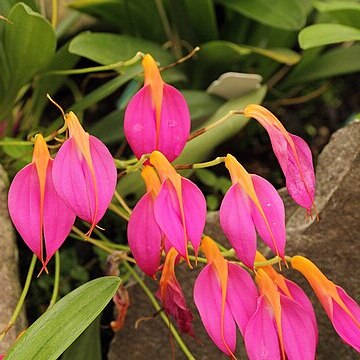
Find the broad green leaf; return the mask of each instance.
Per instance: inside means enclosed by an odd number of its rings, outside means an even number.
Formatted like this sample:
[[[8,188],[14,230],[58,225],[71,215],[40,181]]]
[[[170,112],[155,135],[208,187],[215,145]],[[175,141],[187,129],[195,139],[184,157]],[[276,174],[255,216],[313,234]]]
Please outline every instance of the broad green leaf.
[[[127,35],[121,35],[109,33],[99,33],[85,32],[75,37],[70,43],[69,50],[72,53],[85,57],[103,65],[107,65],[116,63],[120,61],[126,61],[135,56],[137,52],[150,53],[157,61],[163,65],[166,65],[174,60],[173,59],[172,55],[158,44],[147,40],[137,38]]]
[[[359,22],[360,14],[360,2],[356,0],[332,0],[330,1],[316,1],[314,5],[316,9],[320,12],[320,16],[321,22],[333,22],[358,28],[360,28],[360,20]],[[324,21],[322,21],[324,17]]]
[[[101,19],[103,23],[116,28],[122,33],[139,37],[140,38],[152,40],[163,44],[167,40],[166,38],[161,19],[154,0],[128,1],[130,0],[72,0],[68,5],[73,8]]]
[[[103,310],[115,293],[120,283],[119,277],[109,276],[93,280],[81,286],[64,297],[56,303],[53,307],[49,309],[31,325],[8,352],[5,358],[7,360],[37,360],[42,359],[51,360],[55,360],[60,356]]]
[[[61,357],[61,360],[102,360],[101,352],[100,329],[100,325],[101,315],[96,318],[76,340],[71,345],[65,352]]]
[[[216,96],[211,95],[205,91],[195,90],[182,90],[181,92],[184,96],[189,108],[192,121],[192,126],[194,126],[194,121],[199,119],[208,117],[212,114],[223,104],[224,100]]]
[[[99,33],[85,32],[75,37],[71,42],[69,48],[70,52],[84,57],[103,65],[115,64],[121,61],[126,61],[134,57],[137,52],[150,53],[154,58],[158,62],[163,66],[173,62],[174,58],[170,53],[158,44],[147,40],[141,39],[127,35],[122,35],[107,33]],[[184,80],[184,77],[178,69],[171,69],[164,72],[164,80],[170,82]]]
[[[13,23],[6,23],[4,37],[4,50],[9,70],[9,77],[7,81],[9,87],[8,91],[11,95],[15,95],[22,85],[26,84],[31,78],[48,64],[55,52],[56,42],[55,34],[51,25],[46,19],[26,5],[22,3],[17,3],[11,10],[7,18]]]
[[[316,24],[307,27],[302,30],[299,34],[299,43],[301,48],[305,49],[337,43],[348,41],[355,41],[360,40],[360,30],[355,28],[339,24]]]
[[[250,119],[237,115],[227,120],[213,129],[188,142],[180,157],[175,162],[178,164],[183,164],[194,163],[202,161],[206,161],[208,157],[217,146],[230,138],[240,131],[247,123]],[[218,120],[224,116],[227,115],[230,110],[242,109],[247,105],[253,103],[261,103],[266,94],[266,87],[263,86],[259,89],[244,95],[238,98],[230,100],[223,104],[209,120],[203,125],[206,126]]]
[[[287,65],[293,65],[299,62],[301,58],[301,56],[296,52],[288,48],[263,48],[251,46],[246,46],[247,48],[251,50],[251,52],[257,54],[267,57],[280,63],[283,63]]]
[[[103,118],[99,121],[98,121],[89,129],[89,133],[99,138],[103,142],[108,145],[110,144],[117,143],[124,139],[123,122],[124,114],[124,110],[115,110]]]
[[[46,97],[47,92],[53,97],[57,91],[67,78],[67,75],[53,75],[41,75],[37,81],[35,82],[33,95],[31,100],[32,104],[30,112],[27,115],[30,119],[32,127],[39,123],[38,122],[46,105],[48,104]],[[67,43],[57,51],[46,68],[45,72],[56,70],[64,70],[71,69],[76,64],[79,59],[77,55],[72,54],[68,52],[68,43]]]
[[[5,154],[14,159],[20,159],[24,161],[25,162],[31,162],[32,158],[33,149],[33,145],[31,142],[19,141],[19,139],[15,138],[6,137],[1,140],[3,150],[4,150]],[[10,143],[7,146],[6,143]]]
[[[300,59],[300,55],[291,49],[283,48],[263,48],[239,44],[240,45],[227,41],[211,41],[200,46],[201,50],[199,54],[199,61],[207,62],[212,64],[216,64],[220,63],[224,64],[232,64],[240,60],[243,55],[247,55],[251,53],[255,53],[272,59],[278,62],[290,65],[297,63]]]
[[[217,0],[226,7],[243,15],[261,23],[273,27],[286,30],[299,30],[305,25],[308,11],[312,7],[311,2],[300,0],[252,0]]]
[[[360,44],[356,44],[348,48],[337,48],[333,50],[330,50],[314,58],[305,65],[307,66],[302,66],[293,70],[286,79],[286,86],[288,86],[331,77],[360,71]]]
[[[190,21],[191,25],[197,36],[197,41],[202,42],[218,39],[218,34],[214,4],[212,0],[184,0],[185,5]]]

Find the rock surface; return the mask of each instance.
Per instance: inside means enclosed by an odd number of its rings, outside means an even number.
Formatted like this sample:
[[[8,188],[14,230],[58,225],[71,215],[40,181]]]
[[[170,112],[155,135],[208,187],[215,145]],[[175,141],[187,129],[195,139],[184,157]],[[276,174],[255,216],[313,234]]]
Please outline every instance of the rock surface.
[[[357,264],[357,256],[360,251],[360,123],[353,123],[335,133],[318,159],[316,204],[321,219],[319,223],[314,219],[305,222],[305,211],[295,205],[284,190],[280,191],[286,204],[287,224],[287,251],[288,255],[302,254],[312,259],[329,278],[342,287],[356,300],[360,303],[360,268]],[[128,359],[138,360],[150,358],[171,359],[172,355],[169,333],[159,317],[141,323],[137,331],[134,327],[136,320],[141,317],[151,316],[154,312],[150,303],[139,287],[136,285],[130,288],[131,304],[124,329],[115,335],[109,351],[109,360],[123,359],[125,354]],[[308,293],[315,304],[319,326],[318,360],[351,360],[360,358],[358,354],[339,339],[304,279],[294,271],[287,271],[285,275],[300,284]],[[186,336],[185,341],[197,359],[226,359],[213,344],[205,332],[195,311],[195,332],[202,344]],[[198,271],[191,272],[184,266],[179,266],[177,272],[179,280],[187,297],[189,306],[193,309],[192,292],[194,282]],[[221,242],[225,241],[219,225],[217,212],[208,215],[206,233]],[[174,339],[175,359],[186,359]],[[241,349],[242,341],[239,335],[238,358],[246,358]],[[152,289],[156,290],[155,281],[147,280]]]
[[[15,240],[15,236],[12,224],[8,214],[7,205],[8,180],[5,172],[0,164],[0,275],[0,331],[4,328],[10,319],[12,315],[20,295],[20,286],[18,276],[18,255]],[[17,336],[26,326],[26,322],[25,313],[21,313],[17,322],[5,337],[0,343],[0,354],[5,353],[9,347],[13,344]]]

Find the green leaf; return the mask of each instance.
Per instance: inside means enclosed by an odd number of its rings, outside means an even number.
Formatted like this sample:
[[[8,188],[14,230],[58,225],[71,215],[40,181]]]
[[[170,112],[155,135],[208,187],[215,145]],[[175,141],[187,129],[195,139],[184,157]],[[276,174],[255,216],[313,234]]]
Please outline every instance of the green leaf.
[[[69,48],[70,52],[84,57],[103,65],[107,65],[116,63],[120,61],[125,61],[130,59],[135,56],[137,52],[151,53],[154,58],[163,65],[165,65],[173,61],[173,56],[158,44],[147,40],[141,39],[127,35],[121,35],[109,33],[99,33],[85,32],[75,37],[71,42]]]
[[[212,114],[222,105],[224,101],[220,98],[216,96],[211,95],[205,91],[197,90],[182,90],[181,92],[185,98],[186,101],[189,107],[192,122],[192,126],[194,126],[194,120],[199,120],[197,119],[205,118]]]
[[[81,286],[70,293],[60,300],[31,325],[8,352],[5,358],[7,360],[37,360],[42,359],[51,360],[55,360],[61,355],[101,312],[114,295],[120,283],[119,277],[109,276],[93,280]]]
[[[7,81],[9,88],[8,90],[11,95],[16,95],[17,91],[33,77],[37,73],[45,67],[49,62],[54,54],[56,45],[56,40],[54,31],[51,25],[46,19],[26,5],[22,3],[17,3],[11,10],[8,17],[12,23],[6,23],[4,37],[4,51],[6,54],[6,58],[9,69],[9,77]]]
[[[226,7],[243,15],[261,23],[273,27],[286,30],[299,30],[305,25],[308,11],[312,7],[310,1],[296,0],[250,0],[217,0]]]
[[[301,55],[292,50],[288,48],[263,48],[251,46],[246,46],[247,48],[251,50],[251,52],[257,54],[267,57],[280,63],[283,63],[287,65],[293,65],[299,62],[301,58]]]
[[[360,43],[348,48],[338,48],[325,52],[325,53],[314,58],[305,65],[307,66],[296,67],[289,75],[286,79],[286,86],[293,86],[293,85],[326,78],[360,71]]]
[[[214,129],[208,131],[187,143],[185,148],[179,158],[174,162],[178,164],[184,164],[200,162],[208,159],[208,157],[217,146],[230,138],[240,131],[247,123],[250,119],[243,116],[236,115],[219,125]],[[266,87],[263,86],[259,89],[246,94],[238,98],[230,100],[220,107],[217,111],[204,125],[204,127],[218,120],[224,116],[227,115],[230,110],[242,109],[247,105],[253,103],[261,103],[261,102],[266,94]]]
[[[31,100],[32,104],[31,109],[28,115],[31,119],[32,126],[35,126],[38,122],[46,105],[48,104],[46,97],[47,93],[54,97],[56,92],[68,77],[65,75],[44,75],[37,80],[34,86],[34,92]],[[68,52],[68,48],[69,44],[67,43],[58,50],[51,60],[49,64],[46,68],[46,71],[71,69],[75,65],[80,58],[76,55],[72,54]]]
[[[61,360],[102,360],[101,352],[100,331],[100,324],[101,316],[98,316],[87,328],[75,341],[65,352],[61,357]]]
[[[72,0],[68,5],[73,8],[101,19],[104,24],[115,27],[119,32],[163,43],[167,40],[165,35],[160,17],[156,6],[153,0],[130,1],[128,0]]]
[[[333,0],[329,1],[315,1],[315,7],[326,20],[327,21],[319,21],[322,22],[334,22],[342,24],[359,28],[360,24],[359,17],[360,19],[360,2],[353,0]]]
[[[299,43],[301,48],[305,49],[337,43],[348,41],[355,41],[360,40],[360,30],[355,28],[339,24],[316,24],[307,27],[302,30],[299,34]]]
[[[75,37],[71,42],[69,48],[70,52],[84,57],[103,65],[107,65],[114,64],[121,61],[126,61],[134,57],[137,52],[150,53],[154,58],[158,62],[162,65],[167,65],[174,60],[173,56],[166,50],[157,43],[127,35],[122,35],[107,33],[99,33],[85,32]],[[171,77],[171,82],[182,80],[184,80],[184,77],[178,69],[171,69],[164,72],[164,80],[169,81],[167,77]]]
[[[197,36],[197,41],[202,42],[209,41],[218,38],[218,33],[214,5],[212,0],[184,0],[185,6],[188,14],[192,29],[194,30]]]
[[[33,148],[33,144],[30,142],[23,142],[16,138],[4,137],[1,142],[5,144],[2,144],[2,147],[5,153],[5,154],[14,159],[20,159],[24,161],[25,162],[31,162],[32,158]],[[24,143],[18,145],[15,143]],[[10,145],[6,145],[7,141]]]

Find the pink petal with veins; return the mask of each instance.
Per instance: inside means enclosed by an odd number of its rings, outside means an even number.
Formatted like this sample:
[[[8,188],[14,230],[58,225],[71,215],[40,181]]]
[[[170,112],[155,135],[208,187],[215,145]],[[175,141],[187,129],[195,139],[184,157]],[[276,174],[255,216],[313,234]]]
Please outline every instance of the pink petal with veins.
[[[274,152],[279,162],[286,179],[286,186],[291,197],[301,206],[309,210],[312,208],[315,194],[315,178],[311,152],[306,142],[301,138],[295,135],[288,133],[293,142],[296,150],[298,161],[297,161],[292,148],[283,135],[276,127],[266,126],[266,130],[268,131]]]
[[[186,102],[182,94],[176,89],[168,84],[164,84],[161,112],[160,129],[159,133],[157,150],[163,153],[170,162],[171,162],[179,156],[186,144],[190,130],[190,113]]]
[[[58,195],[53,184],[52,174],[53,164],[54,160],[50,159],[48,164],[45,189],[44,204],[44,214],[43,216],[44,220],[43,224],[44,232],[44,238],[46,253],[45,267],[50,259],[63,243],[70,232],[75,220],[75,215],[65,204]]]
[[[156,117],[152,99],[150,85],[146,85],[136,93],[127,106],[124,118],[124,131],[125,137],[136,157],[139,158],[144,154],[150,153],[156,149],[157,136],[156,131]]]
[[[283,202],[275,188],[265,179],[256,175],[251,175],[252,180],[255,190],[257,196],[266,218],[267,223],[258,209],[253,202],[251,205],[251,212],[257,230],[260,236],[267,245],[271,248],[274,253],[284,257],[286,239],[285,224],[285,211]]]
[[[317,340],[317,333],[314,328],[312,319],[303,306],[283,295],[280,296],[281,305],[281,323],[284,345],[285,352],[287,356],[288,360],[296,360],[315,359]]]
[[[130,217],[127,230],[129,246],[137,264],[143,272],[152,277],[156,272],[160,264],[161,248],[161,243],[162,235],[159,227],[155,219],[154,210],[154,200],[150,191],[143,196],[136,205]]]
[[[337,291],[340,297],[348,309],[352,316],[346,313],[344,309],[341,307],[333,300],[332,305],[333,305],[332,322],[336,331],[341,338],[345,342],[359,352],[360,352],[360,308],[358,304],[340,287],[336,286]]]
[[[30,164],[24,167],[14,178],[9,190],[8,203],[10,216],[17,230],[27,245],[37,256],[41,261],[41,232],[43,232],[44,249],[46,250],[46,257],[44,267],[56,251],[62,244],[70,232],[75,219],[75,215],[63,202],[56,192],[52,180],[52,172],[53,160],[50,159],[47,167],[43,214],[43,228],[41,228],[40,215],[40,187],[39,180],[35,164]]]
[[[187,234],[189,242],[190,241],[194,248],[195,253],[197,254],[205,224],[206,216],[206,201],[202,193],[198,187],[188,179],[182,178],[181,181],[182,192],[182,196],[184,207],[184,212]]]
[[[241,188],[239,184],[233,184],[225,195],[220,208],[220,222],[223,230],[230,243],[235,250],[237,255],[242,262],[249,267],[253,269],[256,251],[256,233],[250,210],[250,201],[251,201]]]
[[[318,338],[318,334],[317,323],[314,309],[312,304],[308,297],[302,289],[295,283],[285,278],[285,282],[288,289],[291,295],[293,300],[295,301],[303,307],[310,318],[311,318],[316,335],[316,342]]]
[[[226,302],[237,324],[242,335],[244,336],[246,326],[256,310],[257,304],[257,299],[259,295],[258,291],[251,277],[246,270],[235,264],[228,263],[228,282]]]
[[[264,296],[259,296],[256,312],[250,320],[245,330],[245,334],[244,338],[245,342],[246,350],[250,360],[270,360],[281,359],[281,356],[278,337],[274,318],[271,307],[266,302]]]
[[[222,295],[219,280],[216,271],[210,263],[201,271],[195,283],[194,290],[194,300],[202,321],[207,332],[212,340],[221,351],[230,356],[229,348],[232,353],[234,353],[236,345],[236,325],[228,305],[225,303],[224,322],[222,325],[221,313]],[[222,327],[224,332],[222,335]]]
[[[114,193],[117,179],[117,173],[113,158],[104,144],[97,138],[90,136],[89,139],[91,156],[95,172],[96,186],[95,186],[90,169],[84,158],[80,153],[75,142],[74,138],[69,138],[61,147],[54,161],[53,178],[56,191],[71,210],[82,219],[90,223],[98,223],[104,215],[108,207]],[[98,200],[98,205],[96,210],[96,197]]]
[[[9,190],[8,201],[9,214],[17,230],[27,245],[36,256],[41,260],[41,247],[40,234],[42,230],[40,227],[40,188],[38,176],[35,164],[33,163],[26,166],[17,173],[12,182]]]
[[[163,183],[160,191],[155,201],[154,212],[156,221],[164,234],[172,245],[178,252],[182,256],[186,258],[187,241],[187,237],[181,215],[179,203],[175,190],[170,180],[168,179]]]

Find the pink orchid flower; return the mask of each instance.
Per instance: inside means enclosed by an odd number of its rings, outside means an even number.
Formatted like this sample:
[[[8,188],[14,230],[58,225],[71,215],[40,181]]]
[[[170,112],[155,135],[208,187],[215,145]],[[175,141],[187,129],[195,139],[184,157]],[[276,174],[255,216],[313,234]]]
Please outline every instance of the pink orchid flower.
[[[235,250],[238,257],[248,268],[253,268],[256,252],[256,230],[264,241],[272,250],[275,253],[282,258],[284,257],[286,240],[285,225],[285,212],[283,203],[278,193],[272,185],[267,181],[259,176],[247,173],[242,166],[232,155],[228,154],[225,159],[225,164],[231,175],[232,185],[226,194],[222,202],[220,209],[220,220],[221,226],[230,243]]]
[[[132,253],[137,263],[137,264],[144,273],[152,277],[156,272],[159,266],[163,239],[163,235],[161,230],[155,219],[155,214],[154,210],[155,200],[160,191],[161,183],[154,168],[147,165],[142,169],[142,176],[146,184],[147,192],[139,201],[133,210],[128,223],[128,242]]]
[[[51,158],[45,141],[41,134],[36,135],[32,163],[26,166],[16,174],[9,190],[8,201],[9,214],[17,230],[27,245],[36,255],[42,263],[43,267],[47,272],[46,265],[54,254],[60,247],[70,232],[75,220],[75,215],[64,203],[55,190],[52,177],[54,162]]]
[[[346,293],[344,289],[336,285],[331,281],[318,269],[314,263],[302,256],[294,256],[291,261],[291,264],[293,268],[301,272],[306,278],[310,284],[323,307],[327,315],[331,321],[336,331],[343,341],[352,347],[357,351],[360,352],[360,306]]]
[[[192,245],[196,254],[197,254],[205,224],[206,212],[206,201],[201,191],[194,183],[178,174],[163,154],[158,151],[154,151],[150,156],[150,162],[155,168],[162,184],[159,193],[156,198],[154,208],[154,213],[156,221],[161,230],[168,241],[178,252],[181,256],[185,258],[189,265],[187,245],[189,240]]]
[[[163,81],[156,63],[150,54],[144,56],[142,63],[144,68],[145,83],[143,88],[132,98],[127,107],[124,119],[124,131],[127,141],[138,159],[141,155],[150,153],[155,150],[162,152],[170,162],[179,156],[185,146],[190,130],[190,116],[187,104],[182,94],[176,89]]]
[[[184,333],[194,336],[194,332],[192,324],[193,316],[190,310],[188,309],[184,295],[180,285],[175,275],[175,265],[178,257],[178,253],[175,248],[171,248],[166,256],[161,278],[159,284],[159,290],[156,295],[160,299],[166,313],[172,315],[178,325],[180,330]]]
[[[205,237],[202,241],[201,249],[205,253],[208,263],[200,273],[195,283],[194,290],[194,300],[205,328],[210,337],[219,349],[229,356],[235,359],[236,337],[236,325],[243,336],[247,325],[256,309],[256,301],[258,297],[258,292],[255,285],[250,276],[246,271],[236,264],[230,263],[223,257],[215,243],[209,237]]]
[[[286,179],[286,186],[290,195],[298,204],[306,209],[310,216],[313,208],[316,212],[314,201],[315,191],[315,178],[311,152],[305,141],[299,137],[287,132],[279,120],[267,109],[259,105],[252,104],[245,107],[244,112],[245,116],[254,118],[265,128],[269,135],[274,152],[280,164],[282,170]]]
[[[87,235],[89,236],[106,211],[114,193],[117,179],[117,173],[113,158],[107,148],[100,140],[84,131],[75,113],[71,112],[65,115],[65,122],[69,130],[69,139],[64,142],[55,158],[53,172],[53,179],[56,191],[70,209],[79,217],[83,220],[88,222],[92,225]]]
[[[256,270],[256,278],[260,291],[256,312],[248,323],[245,332],[245,340],[246,350],[250,360],[261,360],[265,358],[269,359],[310,360],[315,359],[316,348],[318,336],[315,314],[312,306],[309,300],[301,288],[294,283],[286,279],[275,271],[272,267],[269,266]],[[265,261],[264,257],[258,253],[257,258],[258,261]]]

